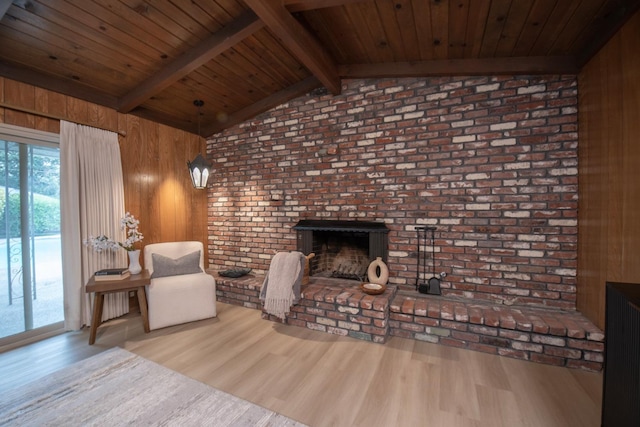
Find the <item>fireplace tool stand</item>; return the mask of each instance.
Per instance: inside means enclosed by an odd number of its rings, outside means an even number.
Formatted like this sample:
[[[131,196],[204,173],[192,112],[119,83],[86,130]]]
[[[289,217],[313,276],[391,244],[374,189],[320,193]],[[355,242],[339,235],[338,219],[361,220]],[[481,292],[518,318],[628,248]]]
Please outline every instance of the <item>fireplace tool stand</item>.
[[[439,295],[441,294],[440,284],[441,278],[445,276],[445,273],[441,273],[439,277],[436,273],[435,260],[435,233],[436,227],[428,226],[420,226],[416,227],[417,235],[417,265],[416,288],[419,292],[424,294]],[[430,278],[426,281],[427,271],[427,244],[430,239],[431,243],[431,249],[432,269]],[[422,245],[422,254],[421,252]]]

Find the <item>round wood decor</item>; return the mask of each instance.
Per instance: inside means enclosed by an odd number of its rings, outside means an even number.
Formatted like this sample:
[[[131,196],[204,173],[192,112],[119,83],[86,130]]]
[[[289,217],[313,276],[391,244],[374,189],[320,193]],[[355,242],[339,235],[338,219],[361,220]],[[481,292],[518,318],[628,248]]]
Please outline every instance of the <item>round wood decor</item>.
[[[368,282],[375,284],[386,285],[389,277],[389,271],[387,266],[384,262],[381,257],[377,257],[376,260],[372,261],[369,266],[367,272]]]
[[[361,291],[367,294],[372,295],[378,295],[384,293],[386,289],[386,285],[382,284],[370,283],[361,283],[360,286]]]

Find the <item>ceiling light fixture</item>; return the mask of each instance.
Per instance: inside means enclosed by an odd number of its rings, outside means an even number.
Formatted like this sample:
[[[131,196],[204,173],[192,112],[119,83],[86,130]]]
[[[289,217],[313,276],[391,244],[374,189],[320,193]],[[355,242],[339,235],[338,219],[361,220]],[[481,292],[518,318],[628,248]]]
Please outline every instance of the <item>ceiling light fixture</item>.
[[[193,161],[187,161],[187,163],[193,186],[197,189],[205,189],[207,186],[207,182],[210,174],[211,166],[209,162],[203,158],[203,156],[199,153]],[[193,104],[198,108],[198,135],[200,138],[200,126],[201,108],[205,103],[201,100],[194,100]]]

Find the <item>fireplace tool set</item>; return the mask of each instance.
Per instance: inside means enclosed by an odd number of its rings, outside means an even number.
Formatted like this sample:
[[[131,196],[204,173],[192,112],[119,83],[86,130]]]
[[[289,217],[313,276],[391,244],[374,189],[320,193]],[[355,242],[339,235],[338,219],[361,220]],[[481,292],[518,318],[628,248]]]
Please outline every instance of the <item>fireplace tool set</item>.
[[[441,295],[440,283],[442,278],[446,277],[446,273],[436,274],[435,259],[435,235],[436,227],[430,226],[421,226],[416,227],[417,237],[417,265],[416,288],[422,294]],[[431,243],[431,257],[432,263],[431,276],[429,279],[425,279],[429,273],[427,270],[427,257],[428,259],[427,247],[429,240]]]

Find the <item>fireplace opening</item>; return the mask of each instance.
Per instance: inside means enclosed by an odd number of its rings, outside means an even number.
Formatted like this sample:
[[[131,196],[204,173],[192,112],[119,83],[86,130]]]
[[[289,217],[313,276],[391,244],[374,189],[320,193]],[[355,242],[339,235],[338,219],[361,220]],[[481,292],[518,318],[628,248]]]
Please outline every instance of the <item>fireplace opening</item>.
[[[363,281],[366,277],[369,264],[378,257],[382,258],[386,263],[388,248],[388,229],[384,223],[353,221],[316,220],[302,220],[293,227],[297,232],[297,242],[298,250],[306,255],[313,252],[316,256],[310,260],[310,276],[315,276],[348,279]]]
[[[316,255],[312,260],[310,268],[310,274],[315,276],[341,278],[358,280],[362,280],[366,274],[368,266],[370,262],[368,254],[368,235],[364,233],[321,231],[315,231],[313,238],[313,251]]]

